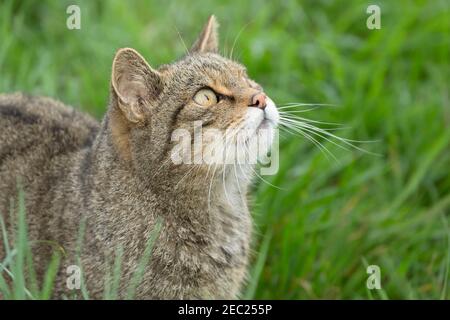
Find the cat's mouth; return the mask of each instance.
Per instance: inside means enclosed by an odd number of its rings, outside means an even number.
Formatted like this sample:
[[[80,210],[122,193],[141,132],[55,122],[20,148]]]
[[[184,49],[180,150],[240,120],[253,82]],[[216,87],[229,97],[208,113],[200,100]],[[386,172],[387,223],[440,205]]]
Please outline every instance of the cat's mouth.
[[[273,120],[267,118],[263,118],[262,120],[256,129],[256,133],[257,132],[261,130],[271,129],[275,127],[276,125]]]

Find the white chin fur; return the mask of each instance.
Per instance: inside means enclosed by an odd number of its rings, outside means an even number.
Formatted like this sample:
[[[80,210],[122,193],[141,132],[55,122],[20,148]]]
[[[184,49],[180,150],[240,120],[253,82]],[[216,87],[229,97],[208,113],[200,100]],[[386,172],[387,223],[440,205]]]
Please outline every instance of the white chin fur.
[[[267,99],[267,105],[264,111],[265,113],[265,118],[270,121],[272,122],[272,125],[274,129],[278,124],[279,120],[279,114],[275,104],[268,96]]]
[[[275,104],[268,96],[267,98],[267,104],[264,110],[257,108],[249,107],[247,110],[244,127],[243,129],[247,131],[249,135],[249,142],[255,142],[255,139],[258,146],[255,151],[258,153],[258,159],[262,153],[268,152],[272,144],[276,128],[279,121],[279,114]]]

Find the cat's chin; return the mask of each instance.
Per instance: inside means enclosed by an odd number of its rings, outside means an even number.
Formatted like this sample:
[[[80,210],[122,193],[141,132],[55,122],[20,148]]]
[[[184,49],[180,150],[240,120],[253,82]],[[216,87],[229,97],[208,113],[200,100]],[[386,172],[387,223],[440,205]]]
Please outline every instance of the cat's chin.
[[[265,109],[264,110],[264,119],[267,120],[272,124],[273,128],[276,128],[278,124],[279,120],[279,113],[275,104],[268,96],[267,98],[267,105]]]
[[[264,152],[268,152],[271,148],[279,120],[279,114],[275,104],[268,96],[267,98],[267,105],[264,111],[264,116],[256,130],[256,133],[259,140],[262,141],[265,148]]]

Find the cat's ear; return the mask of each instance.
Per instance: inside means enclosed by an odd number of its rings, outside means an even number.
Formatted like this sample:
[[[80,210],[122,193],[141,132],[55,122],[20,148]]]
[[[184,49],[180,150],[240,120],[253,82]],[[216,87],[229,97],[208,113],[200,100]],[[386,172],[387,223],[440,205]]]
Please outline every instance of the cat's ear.
[[[217,28],[218,30],[218,24],[216,19],[214,15],[211,15],[208,20],[203,29],[201,33],[191,48],[189,52],[195,52],[204,53],[209,52],[218,53],[218,48],[219,42]]]
[[[145,107],[149,105],[154,99],[156,99],[162,90],[163,86],[161,75],[158,71],[154,70],[138,52],[130,48],[123,48],[117,52],[113,61],[111,85],[113,91],[117,97],[117,104],[125,116],[130,122],[137,123],[144,119]]]

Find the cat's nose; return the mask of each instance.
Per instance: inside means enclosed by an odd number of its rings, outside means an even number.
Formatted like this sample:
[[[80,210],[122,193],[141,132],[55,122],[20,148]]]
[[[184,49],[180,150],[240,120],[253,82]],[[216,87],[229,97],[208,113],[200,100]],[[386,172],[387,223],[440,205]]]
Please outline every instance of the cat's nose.
[[[258,92],[251,97],[249,107],[256,107],[263,110],[265,109],[267,104],[266,103],[267,96],[262,92]]]

